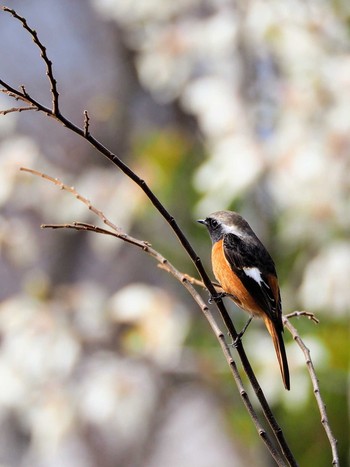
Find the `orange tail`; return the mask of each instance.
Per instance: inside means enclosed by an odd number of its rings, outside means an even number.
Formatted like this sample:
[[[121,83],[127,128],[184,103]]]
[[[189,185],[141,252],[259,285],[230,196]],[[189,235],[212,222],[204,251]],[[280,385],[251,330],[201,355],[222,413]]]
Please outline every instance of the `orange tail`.
[[[264,320],[266,326],[272,338],[280,368],[285,388],[288,390],[290,389],[290,381],[288,364],[286,354],[282,333],[278,331],[273,323],[267,316]]]

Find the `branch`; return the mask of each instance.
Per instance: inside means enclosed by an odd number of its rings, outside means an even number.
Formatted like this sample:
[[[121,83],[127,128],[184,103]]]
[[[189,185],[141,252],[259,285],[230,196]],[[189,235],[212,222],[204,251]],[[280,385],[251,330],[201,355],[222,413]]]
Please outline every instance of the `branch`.
[[[299,317],[304,316],[315,323],[315,324],[319,324],[319,320],[318,319],[313,313],[305,311],[295,311],[291,313],[290,313],[284,316],[289,320],[291,318],[295,317]]]
[[[32,106],[26,106],[24,107],[14,107],[7,109],[4,110],[0,110],[0,115],[6,115],[10,113],[16,112],[21,113],[19,112],[30,110],[38,110],[36,107]]]
[[[223,303],[203,266],[202,261],[173,217],[148,186],[145,181],[134,172],[115,154],[108,149],[88,132],[86,122],[83,129],[78,127],[59,112],[58,99],[59,95],[57,91],[56,81],[53,75],[52,64],[46,53],[46,49],[39,40],[36,31],[29,27],[25,19],[21,17],[13,10],[3,6],[4,11],[8,12],[15,18],[20,21],[40,50],[43,59],[46,65],[46,71],[51,87],[51,92],[53,105],[51,110],[43,105],[30,96],[23,87],[18,91],[0,79],[0,85],[4,87],[3,93],[34,106],[48,116],[58,121],[64,126],[86,140],[98,151],[107,158],[140,187],[150,201],[169,225],[193,262],[206,287],[213,298],[225,325],[234,340],[237,336],[237,332]],[[273,414],[252,369],[240,340],[237,349],[244,370],[261,405],[264,415],[271,427],[290,466],[297,466],[295,459]]]
[[[28,26],[26,19],[17,14],[15,10],[9,8],[4,6],[2,7],[3,11],[10,13],[11,15],[21,23],[23,27],[31,36],[35,45],[39,48],[41,56],[46,66],[46,74],[48,78],[50,85],[50,89],[52,97],[52,113],[58,116],[59,112],[58,100],[59,94],[57,88],[57,82],[53,74],[52,63],[47,56],[46,49],[38,38],[36,31]],[[25,92],[24,88],[21,90]]]
[[[87,206],[87,208],[100,218],[104,224],[108,226],[117,232],[121,231],[116,225],[106,218],[103,212],[94,207],[88,199],[81,195],[76,191],[74,187],[66,185],[57,178],[52,177],[48,175],[32,169],[21,167],[20,171],[26,172],[37,176],[47,180],[59,187],[59,189],[66,191],[70,193],[77,199]]]
[[[85,109],[83,113],[84,117],[84,137],[86,138],[89,134],[89,124],[90,120],[87,109],[86,111]]]
[[[310,376],[316,400],[321,416],[321,422],[324,428],[330,444],[333,456],[332,465],[338,467],[340,466],[339,456],[337,450],[337,441],[333,435],[329,422],[326,410],[326,406],[322,399],[317,377],[311,357],[310,351],[300,337],[296,329],[289,320],[289,318],[297,316],[306,316],[318,325],[319,320],[311,313],[303,311],[297,311],[295,312],[283,317],[283,323],[299,346],[304,354],[306,363]]]

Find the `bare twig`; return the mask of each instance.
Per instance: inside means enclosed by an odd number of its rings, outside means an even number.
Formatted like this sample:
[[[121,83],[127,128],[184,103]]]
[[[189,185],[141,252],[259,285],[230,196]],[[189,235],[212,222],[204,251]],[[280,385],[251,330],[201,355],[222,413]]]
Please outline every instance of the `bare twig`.
[[[312,383],[315,396],[321,416],[321,422],[324,428],[331,446],[332,454],[333,456],[332,465],[338,467],[340,466],[339,457],[337,447],[337,441],[334,436],[331,429],[328,418],[325,405],[322,399],[318,382],[314,366],[311,358],[310,351],[300,337],[296,329],[289,320],[290,317],[299,316],[305,316],[307,317],[317,324],[319,321],[312,313],[301,311],[303,312],[295,312],[283,317],[283,323],[299,346],[303,352]]]
[[[154,206],[170,226],[180,242],[193,262],[211,296],[215,299],[215,303],[228,330],[234,340],[237,336],[237,332],[222,300],[218,295],[216,290],[203,266],[201,259],[195,251],[173,216],[168,211],[149,187],[146,182],[142,179],[115,154],[108,149],[89,133],[85,134],[84,128],[80,128],[65,117],[59,112],[58,99],[59,95],[57,91],[56,81],[53,75],[52,66],[52,62],[47,58],[46,49],[41,43],[35,30],[31,29],[24,18],[20,17],[14,10],[4,7],[3,10],[10,13],[21,22],[23,27],[29,32],[34,42],[39,48],[47,69],[46,73],[50,82],[53,105],[51,109],[43,105],[29,95],[23,87],[18,91],[4,81],[0,79],[0,85],[4,87],[4,92],[11,97],[14,97],[36,107],[48,116],[55,119],[70,130],[82,137],[87,141],[96,149],[113,163],[127,176],[139,186]],[[242,363],[244,370],[261,405],[263,412],[275,435],[286,458],[291,466],[296,466],[297,464],[280,428],[269,406],[261,388],[256,378],[240,340],[236,348]]]
[[[20,112],[27,109],[30,110],[39,110],[38,106],[33,103],[28,99],[28,95],[25,90],[24,86],[20,86],[21,91],[18,91],[14,89],[14,92],[12,92],[8,89],[0,89],[0,92],[17,101],[23,102],[27,104],[27,106],[23,107],[13,107],[9,109],[2,110],[0,114],[5,115],[10,112],[7,111],[14,112]],[[3,85],[3,83],[0,79],[0,84]]]
[[[206,287],[202,280],[197,279],[189,275],[185,274],[185,275],[187,279],[192,285],[196,285],[201,287],[204,289],[206,289]],[[218,293],[223,293],[223,290],[220,284],[214,281],[212,281],[212,283]]]
[[[113,223],[105,217],[104,213],[93,206],[89,200],[81,195],[76,191],[74,187],[66,185],[57,178],[52,177],[48,175],[32,169],[21,167],[20,170],[26,172],[30,173],[37,176],[47,180],[57,185],[60,189],[68,192],[72,194],[76,198],[88,207],[88,209],[98,216],[104,224],[108,226],[117,232],[119,231],[119,228]]]
[[[286,317],[288,319],[295,317],[299,317],[303,316],[308,318],[310,320],[317,324],[319,324],[319,320],[318,319],[313,313],[305,311],[294,311],[294,312],[287,314]]]
[[[90,120],[87,109],[86,111],[85,109],[83,113],[84,117],[84,137],[86,138],[89,134],[89,124]]]
[[[27,106],[23,107],[14,107],[3,110],[0,110],[0,115],[6,115],[10,113],[17,112],[21,113],[19,112],[30,110],[38,110],[36,107],[32,106]]]
[[[35,44],[40,50],[41,57],[46,65],[46,74],[48,78],[50,85],[50,89],[52,97],[52,113],[59,116],[59,111],[58,100],[59,94],[57,88],[57,83],[55,78],[53,74],[52,63],[47,56],[46,49],[38,38],[37,33],[35,30],[29,27],[25,18],[17,14],[15,10],[9,8],[4,6],[2,8],[4,11],[9,13],[22,24],[23,28],[29,32]],[[24,97],[29,97],[25,90],[24,86],[22,86],[22,93]]]

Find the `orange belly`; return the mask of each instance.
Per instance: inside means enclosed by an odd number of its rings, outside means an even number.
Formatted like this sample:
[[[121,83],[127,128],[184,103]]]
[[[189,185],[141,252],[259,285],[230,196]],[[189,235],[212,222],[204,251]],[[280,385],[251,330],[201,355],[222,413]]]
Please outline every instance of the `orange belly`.
[[[213,245],[212,252],[212,262],[213,272],[216,278],[225,292],[230,295],[233,300],[239,307],[248,312],[260,316],[265,314],[255,302],[255,301],[248,292],[241,281],[232,270],[224,254],[223,245],[223,240],[220,240]]]

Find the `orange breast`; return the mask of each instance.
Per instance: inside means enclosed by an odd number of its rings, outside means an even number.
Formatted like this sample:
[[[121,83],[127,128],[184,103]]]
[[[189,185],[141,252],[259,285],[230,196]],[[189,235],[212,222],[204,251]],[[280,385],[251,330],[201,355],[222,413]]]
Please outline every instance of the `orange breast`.
[[[213,273],[225,292],[231,295],[231,297],[238,306],[244,310],[253,314],[260,315],[264,315],[263,311],[255,302],[255,301],[248,292],[241,281],[232,270],[224,254],[223,245],[223,240],[220,240],[213,245],[212,252],[212,261]]]

